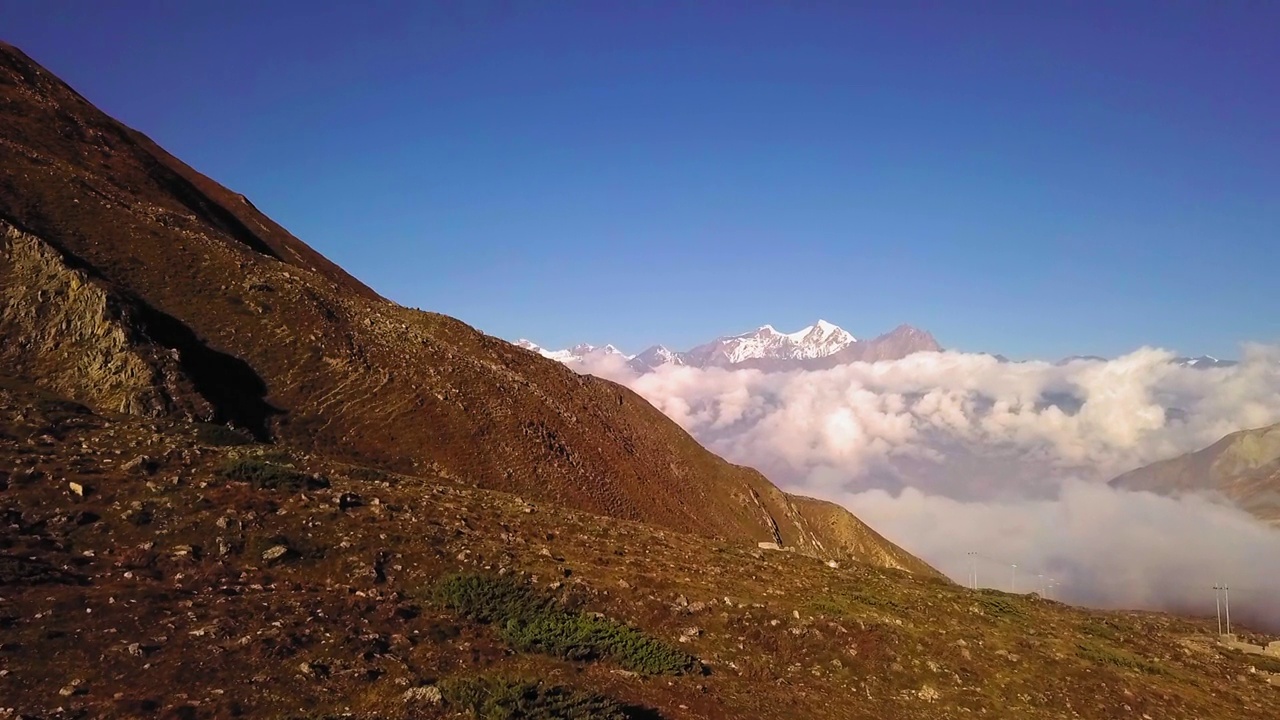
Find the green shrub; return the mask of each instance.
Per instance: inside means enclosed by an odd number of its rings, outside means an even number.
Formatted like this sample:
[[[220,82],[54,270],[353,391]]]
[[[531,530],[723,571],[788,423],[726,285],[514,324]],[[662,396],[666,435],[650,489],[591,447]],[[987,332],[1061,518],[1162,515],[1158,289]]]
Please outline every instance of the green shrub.
[[[299,491],[307,488],[324,487],[328,485],[327,480],[321,477],[314,477],[290,468],[277,465],[253,458],[229,459],[221,465],[217,472],[223,478],[251,483],[253,487],[261,489]]]
[[[200,423],[196,425],[196,439],[198,443],[208,446],[222,447],[239,446],[253,443],[254,439],[245,432],[223,425]]]
[[[353,467],[346,473],[350,479],[365,482],[390,482],[394,484],[396,478],[392,474],[375,468],[363,467]]]
[[[470,712],[473,717],[483,720],[626,720],[628,714],[617,702],[604,696],[536,682],[493,677],[464,677],[445,680],[439,687],[446,701]]]
[[[1108,622],[1104,620],[1088,620],[1082,624],[1080,630],[1082,634],[1092,637],[1110,640],[1119,640],[1119,634],[1118,629]]]
[[[988,595],[980,597],[979,602],[984,614],[993,617],[1009,617],[1022,615],[1023,611],[1012,599],[1000,596]]]
[[[1280,674],[1280,658],[1265,655],[1245,654],[1234,651],[1226,651],[1222,654],[1241,660],[1245,663],[1259,670],[1274,674]]]
[[[1163,666],[1130,653],[1110,647],[1100,643],[1090,641],[1077,644],[1077,655],[1098,665],[1107,666],[1136,671],[1154,675],[1163,675],[1169,673]]]
[[[438,603],[470,619],[493,625],[501,638],[520,651],[536,652],[577,661],[611,658],[628,669],[645,674],[676,674],[690,670],[696,663],[696,659],[672,646],[624,624],[563,609],[552,598],[509,579],[474,573],[461,573],[445,577],[437,584],[434,595]]]

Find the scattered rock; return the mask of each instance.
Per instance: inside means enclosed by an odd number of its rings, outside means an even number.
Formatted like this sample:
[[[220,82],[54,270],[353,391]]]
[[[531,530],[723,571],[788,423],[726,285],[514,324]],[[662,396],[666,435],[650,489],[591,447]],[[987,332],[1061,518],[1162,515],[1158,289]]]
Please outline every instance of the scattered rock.
[[[424,686],[409,689],[402,696],[404,702],[409,703],[430,704],[435,705],[443,702],[443,697],[441,692],[437,686]]]
[[[71,493],[82,498],[86,495],[87,490],[86,487],[79,483],[72,481],[68,483],[68,487]]]
[[[701,636],[702,632],[702,629],[698,627],[688,627],[681,631],[681,635],[679,638],[679,642],[686,643],[697,637]]]
[[[275,545],[262,553],[262,560],[269,562],[273,562],[280,561],[287,558],[292,552],[288,546],[282,545]]]
[[[141,455],[123,464],[120,469],[129,472],[141,471],[146,474],[150,474],[154,472],[157,466],[156,460],[146,455]]]
[[[190,556],[194,559],[199,559],[200,555],[200,551],[198,547],[190,545],[179,545],[174,547],[172,554],[173,558]]]
[[[80,679],[75,679],[59,690],[59,695],[63,697],[69,697],[73,695],[82,694],[86,691],[83,685],[84,681]]]
[[[923,685],[917,693],[917,694],[920,699],[931,703],[938,701],[941,697],[941,695],[936,689],[929,685]]]
[[[345,510],[352,508],[359,507],[364,504],[361,496],[355,493],[345,492],[340,495],[338,504],[340,509]]]
[[[330,673],[329,666],[321,663],[304,661],[299,664],[298,668],[299,672],[305,676],[319,678],[323,679],[328,677]]]

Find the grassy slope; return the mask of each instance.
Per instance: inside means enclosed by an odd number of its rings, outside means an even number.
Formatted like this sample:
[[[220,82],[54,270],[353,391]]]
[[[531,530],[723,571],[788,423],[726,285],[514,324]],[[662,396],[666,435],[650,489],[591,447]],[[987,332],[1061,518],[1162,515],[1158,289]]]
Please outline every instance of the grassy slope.
[[[856,564],[833,569],[811,558],[715,541],[547,505],[432,478],[389,475],[270,446],[202,447],[194,425],[99,417],[10,383],[0,393],[0,504],[7,527],[0,558],[0,706],[46,716],[55,708],[83,709],[90,716],[159,712],[194,717],[315,715],[348,712],[360,717],[448,717],[455,707],[407,706],[402,697],[409,687],[482,673],[534,678],[615,697],[653,718],[938,718],[979,716],[1033,718],[1258,718],[1273,713],[1277,690],[1242,657],[1222,653],[1207,642],[1208,623],[1148,613],[1102,613],[993,592],[974,592],[940,581]],[[432,601],[430,587],[456,571],[498,574],[530,582],[577,612],[600,612],[700,658],[708,672],[648,677],[630,673],[612,660],[570,661],[536,652],[514,652],[493,627],[469,621]],[[329,479],[329,487],[267,489],[222,478],[215,472],[230,457],[250,457]],[[263,561],[263,552],[280,544],[291,549],[280,561]],[[141,454],[155,460],[154,469],[123,467]],[[85,498],[68,491],[70,480],[88,487]]]

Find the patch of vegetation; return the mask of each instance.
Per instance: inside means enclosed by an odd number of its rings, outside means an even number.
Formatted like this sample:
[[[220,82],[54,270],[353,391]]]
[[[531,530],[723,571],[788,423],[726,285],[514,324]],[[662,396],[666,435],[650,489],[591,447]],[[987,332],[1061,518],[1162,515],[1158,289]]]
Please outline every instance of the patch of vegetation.
[[[986,595],[979,598],[979,604],[984,614],[988,616],[1000,618],[1006,618],[1020,616],[1024,613],[1022,610],[1014,601],[1009,598],[1001,596]]]
[[[365,482],[394,482],[395,477],[389,473],[375,468],[363,467],[353,467],[346,473],[350,479]]]
[[[1094,620],[1090,619],[1082,624],[1080,630],[1081,633],[1090,637],[1105,639],[1114,641],[1119,640],[1119,632],[1117,628],[1107,621]]]
[[[438,685],[446,702],[470,712],[473,717],[483,720],[626,720],[630,716],[618,702],[599,694],[579,691],[559,686],[548,686],[538,681],[526,681],[490,676],[450,678]]]
[[[227,447],[247,445],[254,443],[254,438],[242,431],[223,425],[203,423],[196,423],[196,441],[202,445],[218,447]]]
[[[252,458],[238,458],[226,461],[217,469],[217,474],[226,479],[246,482],[256,488],[274,490],[300,491],[304,489],[329,486],[326,478],[307,475],[294,469]]]
[[[629,626],[604,618],[564,609],[552,598],[511,579],[476,573],[460,573],[445,577],[434,588],[434,597],[439,604],[475,621],[493,625],[501,638],[520,651],[537,652],[576,661],[586,661],[608,657],[629,670],[645,674],[677,674],[693,669],[697,658]]]
[[[1077,655],[1097,665],[1136,671],[1152,675],[1165,675],[1169,673],[1165,667],[1125,651],[1116,649],[1097,642],[1085,642],[1077,644]]]
[[[1260,671],[1263,671],[1275,674],[1280,674],[1280,659],[1272,656],[1249,654],[1235,652],[1232,656],[1237,658]]]
[[[805,604],[805,609],[812,614],[833,617],[855,617],[865,615],[864,608],[870,608],[892,613],[906,612],[907,608],[895,598],[873,592],[860,592],[841,593],[812,599]]]

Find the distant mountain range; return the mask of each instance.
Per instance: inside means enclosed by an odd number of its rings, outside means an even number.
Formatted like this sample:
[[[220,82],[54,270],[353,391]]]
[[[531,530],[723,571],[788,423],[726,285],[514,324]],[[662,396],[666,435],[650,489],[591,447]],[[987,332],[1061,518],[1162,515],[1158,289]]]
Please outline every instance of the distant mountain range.
[[[619,356],[638,372],[648,372],[670,365],[704,368],[747,368],[774,371],[827,368],[854,362],[899,359],[918,352],[937,352],[943,349],[928,332],[906,325],[869,340],[860,340],[842,328],[823,319],[792,333],[781,332],[768,324],[746,333],[723,336],[683,352],[656,345],[634,355],[627,355],[611,344],[601,347],[585,344],[562,350],[547,350],[526,339],[517,340],[516,345],[565,363],[581,362],[593,357]]]
[[[1196,357],[1177,357],[1172,362],[1178,365],[1198,369],[1223,368],[1237,365],[1238,361],[1221,359],[1208,355],[1204,355]],[[1056,364],[1063,365],[1076,361],[1090,361],[1107,362],[1109,358],[1091,355],[1077,355],[1062,359]]]
[[[583,343],[567,349],[549,350],[527,339],[517,340],[516,345],[551,359],[572,364],[595,358],[615,356],[627,362],[633,370],[644,374],[669,365],[709,368],[761,369],[767,371],[781,371],[799,369],[823,369],[849,363],[900,359],[919,352],[938,352],[944,350],[930,333],[907,325],[901,325],[891,331],[868,340],[860,340],[839,326],[823,320],[790,333],[779,332],[770,324],[742,334],[722,336],[686,351],[674,351],[662,345],[655,345],[635,354],[628,354],[611,344],[600,346]],[[1238,365],[1237,361],[1202,355],[1177,357],[1172,362],[1181,366],[1198,369],[1226,368]],[[1057,361],[1058,366],[1074,362],[1107,362],[1109,358],[1093,355],[1073,355]],[[994,354],[999,362],[1017,363],[1021,361]]]

